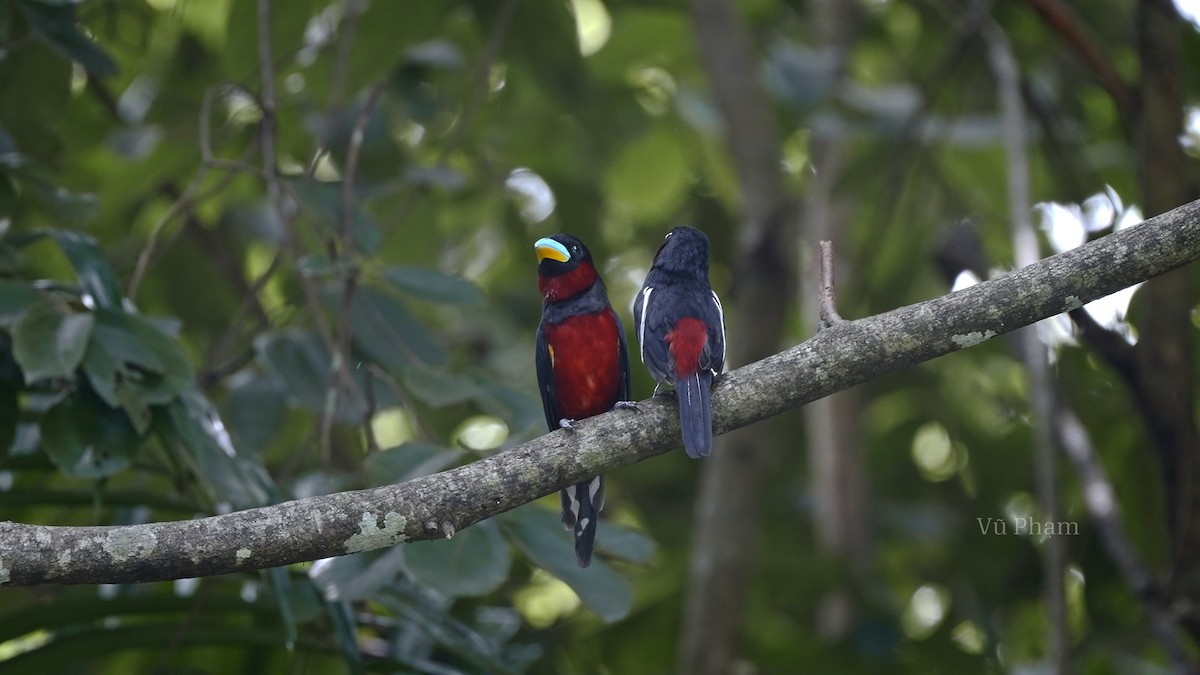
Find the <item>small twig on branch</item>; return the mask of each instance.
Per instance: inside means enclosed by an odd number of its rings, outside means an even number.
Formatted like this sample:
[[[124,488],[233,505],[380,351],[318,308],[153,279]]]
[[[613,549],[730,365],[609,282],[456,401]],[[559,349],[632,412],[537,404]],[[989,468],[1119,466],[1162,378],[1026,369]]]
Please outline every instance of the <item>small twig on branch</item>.
[[[819,244],[820,251],[819,260],[820,289],[819,306],[820,325],[822,329],[829,328],[844,321],[836,310],[835,281],[834,275],[835,271],[833,245],[831,241],[822,240]]]
[[[52,583],[126,583],[222,574],[283,565],[445,536],[425,529],[425,522],[447,523],[458,532],[471,525],[593,476],[678,448],[678,415],[673,404],[653,398],[640,403],[642,415],[606,414],[577,423],[575,433],[557,431],[496,455],[444,472],[395,485],[310,498],[208,518],[113,527],[59,527],[0,522],[0,584],[25,585]],[[723,434],[860,383],[976,344],[1064,311],[1069,298],[1086,302],[1200,259],[1200,200],[1129,228],[955,293],[869,317],[843,322],[788,350],[727,373],[712,389],[714,431]]]

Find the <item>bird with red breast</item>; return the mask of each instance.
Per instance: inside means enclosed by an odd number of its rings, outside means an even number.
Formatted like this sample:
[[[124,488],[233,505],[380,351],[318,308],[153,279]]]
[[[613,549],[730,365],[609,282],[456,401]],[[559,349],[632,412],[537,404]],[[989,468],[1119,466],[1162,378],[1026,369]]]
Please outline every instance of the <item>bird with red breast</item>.
[[[573,429],[572,422],[606,412],[617,407],[631,407],[629,354],[622,322],[609,303],[606,290],[588,249],[579,239],[564,233],[536,240],[535,251],[538,261],[538,284],[543,300],[542,316],[536,335],[536,370],[546,421],[550,430]],[[562,523],[569,529],[573,529],[577,562],[583,568],[590,566],[599,516],[604,504],[604,478],[598,475],[561,491]]]
[[[690,458],[699,458],[710,455],[713,437],[710,390],[714,379],[723,371],[725,356],[725,333],[721,301],[711,287],[708,274],[710,244],[707,236],[698,229],[682,226],[669,231],[659,249],[641,290],[634,300],[634,316],[642,361],[658,383],[656,394],[665,386],[674,386],[679,412],[684,449]]]

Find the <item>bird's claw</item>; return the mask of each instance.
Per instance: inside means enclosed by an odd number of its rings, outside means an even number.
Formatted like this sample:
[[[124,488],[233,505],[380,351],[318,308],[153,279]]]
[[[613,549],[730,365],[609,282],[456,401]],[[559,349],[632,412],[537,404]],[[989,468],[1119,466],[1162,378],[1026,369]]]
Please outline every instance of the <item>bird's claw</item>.
[[[638,403],[634,401],[617,401],[612,408],[614,410],[618,410],[622,409],[627,410],[631,410],[636,412],[640,412],[640,408]]]
[[[573,422],[567,418],[563,418],[559,420],[559,424],[560,428],[570,433],[575,433],[575,428]]]

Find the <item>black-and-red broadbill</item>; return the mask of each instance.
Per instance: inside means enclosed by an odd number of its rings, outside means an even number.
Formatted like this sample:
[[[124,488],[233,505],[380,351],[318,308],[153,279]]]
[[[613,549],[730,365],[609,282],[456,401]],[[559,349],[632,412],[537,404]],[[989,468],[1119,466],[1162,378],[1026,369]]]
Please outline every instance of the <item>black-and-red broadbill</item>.
[[[709,456],[712,445],[710,389],[714,377],[723,370],[725,355],[725,334],[721,304],[708,279],[709,240],[703,232],[691,227],[677,227],[668,233],[634,302],[634,315],[642,360],[653,377],[662,385],[674,385],[679,409],[684,448],[690,458]]]
[[[538,261],[538,285],[544,300],[541,321],[536,334],[536,368],[543,406],[549,429],[570,428],[571,421],[598,415],[628,401],[630,393],[630,372],[628,351],[622,322],[609,303],[605,287],[585,245],[573,236],[559,234],[537,240],[534,246]],[[586,568],[590,564],[599,514],[604,504],[604,483],[601,474],[561,492],[563,525],[574,531],[576,557],[579,565]]]

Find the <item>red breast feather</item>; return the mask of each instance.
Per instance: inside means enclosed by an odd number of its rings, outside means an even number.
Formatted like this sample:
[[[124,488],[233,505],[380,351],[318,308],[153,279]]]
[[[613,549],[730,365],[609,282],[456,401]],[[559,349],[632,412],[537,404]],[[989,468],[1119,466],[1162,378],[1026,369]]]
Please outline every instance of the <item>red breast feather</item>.
[[[621,375],[619,356],[619,340],[615,316],[611,310],[574,317],[558,323],[544,325],[544,335],[550,348],[560,415],[566,418],[576,420],[608,412],[617,401]]]

